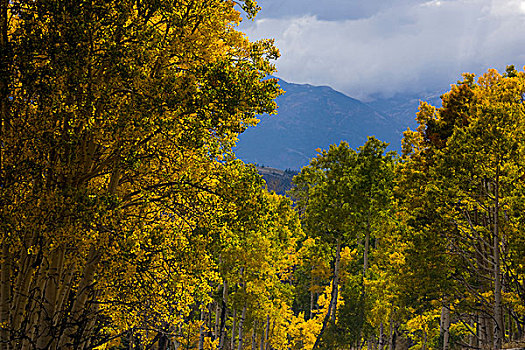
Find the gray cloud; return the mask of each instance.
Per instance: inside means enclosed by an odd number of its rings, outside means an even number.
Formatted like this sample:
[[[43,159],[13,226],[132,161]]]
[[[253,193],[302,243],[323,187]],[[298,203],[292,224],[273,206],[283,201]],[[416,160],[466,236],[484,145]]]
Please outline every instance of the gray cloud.
[[[259,0],[258,2],[262,9],[259,14],[259,18],[275,18],[309,16],[315,16],[319,19],[324,20],[339,20],[363,18],[369,17],[377,13],[389,8],[402,6],[410,4],[424,3],[427,0],[321,0]]]
[[[277,64],[279,71],[277,75],[292,82],[331,86],[352,96],[365,99],[377,94],[388,96],[400,92],[428,92],[445,89],[459,78],[462,72],[482,73],[489,67],[504,69],[509,63],[521,67],[525,62],[525,0],[473,0],[423,1],[395,0],[389,2],[369,1],[375,9],[365,17],[345,19],[319,15],[321,3],[326,6],[333,5],[339,14],[358,4],[344,6],[343,1],[288,1],[266,0],[270,6],[285,3],[290,13],[297,4],[311,4],[310,9],[305,5],[302,12],[296,9],[298,15],[279,17],[271,12],[251,23],[244,24],[243,29],[251,39],[274,37],[282,55]],[[266,6],[263,0],[261,6]]]

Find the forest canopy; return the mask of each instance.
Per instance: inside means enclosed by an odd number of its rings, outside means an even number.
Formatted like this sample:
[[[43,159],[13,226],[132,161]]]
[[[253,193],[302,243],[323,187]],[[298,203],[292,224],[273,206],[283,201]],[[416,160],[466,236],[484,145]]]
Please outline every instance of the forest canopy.
[[[422,102],[417,118],[419,128],[404,132],[402,156],[386,151],[387,144],[373,137],[355,150],[345,142],[322,151],[294,177],[290,198],[269,192],[255,166],[238,161],[232,151],[239,134],[258,122],[257,115],[276,112],[275,98],[283,93],[271,75],[279,53],[272,40],[250,41],[236,28],[242,18],[253,18],[259,9],[255,1],[194,0],[168,1],[56,1],[0,0],[0,348],[4,349],[357,349],[501,349],[504,344],[523,339],[525,316],[524,151],[525,73],[509,67],[503,75],[492,69],[478,78],[468,73],[444,95],[439,109]]]

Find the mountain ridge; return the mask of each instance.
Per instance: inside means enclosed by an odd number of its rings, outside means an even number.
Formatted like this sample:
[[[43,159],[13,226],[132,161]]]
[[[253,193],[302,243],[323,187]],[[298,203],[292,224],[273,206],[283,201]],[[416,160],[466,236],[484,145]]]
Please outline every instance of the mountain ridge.
[[[414,118],[419,102],[412,96],[393,98],[369,102],[364,102],[344,94],[328,86],[320,86],[290,83],[278,78],[282,89],[286,92],[276,100],[278,106],[277,115],[261,115],[261,120],[256,127],[248,128],[239,138],[235,153],[243,161],[280,169],[290,169],[299,170],[315,156],[318,148],[327,149],[330,144],[337,144],[346,140],[353,149],[365,143],[368,136],[373,136],[390,144],[389,149],[400,151],[402,132],[409,126],[415,126]]]

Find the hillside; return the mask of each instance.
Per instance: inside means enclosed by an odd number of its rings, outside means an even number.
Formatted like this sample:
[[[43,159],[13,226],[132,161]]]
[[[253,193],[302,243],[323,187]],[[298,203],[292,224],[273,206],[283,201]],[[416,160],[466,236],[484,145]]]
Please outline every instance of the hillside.
[[[287,191],[292,188],[292,181],[293,177],[299,172],[288,169],[283,171],[283,170],[267,167],[261,166],[257,166],[257,170],[266,182],[269,191],[274,191],[278,194],[285,195]]]
[[[289,83],[281,79],[280,84],[285,94],[277,98],[278,114],[273,116],[263,115],[259,124],[247,130],[242,134],[235,152],[239,158],[247,162],[282,169],[300,169],[316,155],[316,148],[326,149],[330,145],[345,140],[354,148],[363,144],[369,135],[390,143],[390,149],[400,151],[400,144],[402,133],[408,126],[413,127],[419,99],[413,96],[400,96],[386,100],[379,100],[372,103],[365,103],[345,95],[329,87]]]

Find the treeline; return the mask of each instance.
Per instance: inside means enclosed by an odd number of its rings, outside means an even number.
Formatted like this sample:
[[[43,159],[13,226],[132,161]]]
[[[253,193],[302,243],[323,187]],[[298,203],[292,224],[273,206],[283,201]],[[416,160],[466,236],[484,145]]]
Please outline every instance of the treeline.
[[[275,112],[274,98],[281,93],[275,79],[263,79],[275,71],[271,61],[279,56],[271,41],[250,42],[234,28],[242,16],[253,17],[258,9],[254,1],[193,0],[171,1],[0,1],[0,224],[0,349],[363,349],[501,348],[502,344],[522,338],[525,321],[525,237],[522,228],[524,198],[523,151],[525,74],[510,67],[503,76],[491,70],[476,81],[468,74],[444,96],[442,109],[421,104],[418,130],[405,132],[402,157],[385,151],[386,144],[373,138],[355,151],[343,143],[322,152],[295,177],[290,199],[268,192],[256,168],[234,159],[231,149],[239,133],[257,122],[257,114]]]
[[[0,0],[0,230],[1,234],[0,277],[0,349],[185,348],[239,348],[255,342],[265,349],[286,342],[284,319],[291,290],[290,278],[295,256],[293,252],[301,233],[299,223],[287,199],[264,192],[262,180],[254,168],[233,160],[231,149],[239,133],[257,122],[256,115],[275,112],[275,99],[281,92],[275,79],[263,79],[275,70],[271,62],[279,53],[270,40],[251,42],[235,28],[242,16],[253,17],[258,9],[254,1],[108,1]]]
[[[509,66],[503,76],[491,69],[475,81],[473,74],[467,74],[442,97],[442,107],[438,109],[422,102],[417,118],[419,125],[416,131],[404,132],[402,157],[384,151],[387,145],[371,137],[363,147],[352,151],[345,142],[323,151],[294,178],[293,196],[296,200],[306,238],[300,249],[310,249],[312,258],[303,260],[296,274],[296,311],[302,310],[306,318],[317,323],[315,343],[305,348],[342,349],[393,349],[397,348],[430,349],[500,349],[524,340],[525,310],[525,233],[523,228],[525,189],[524,164],[525,74]]]

